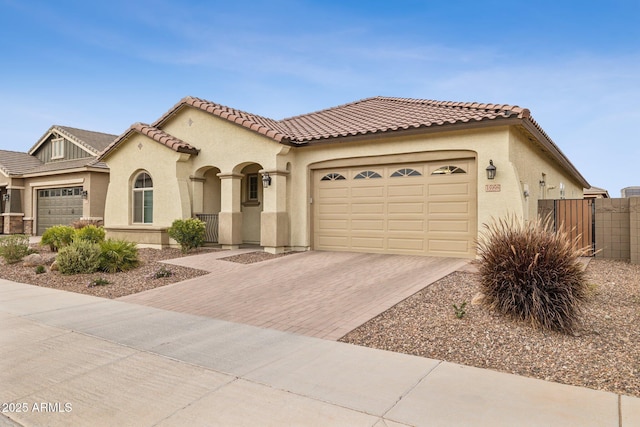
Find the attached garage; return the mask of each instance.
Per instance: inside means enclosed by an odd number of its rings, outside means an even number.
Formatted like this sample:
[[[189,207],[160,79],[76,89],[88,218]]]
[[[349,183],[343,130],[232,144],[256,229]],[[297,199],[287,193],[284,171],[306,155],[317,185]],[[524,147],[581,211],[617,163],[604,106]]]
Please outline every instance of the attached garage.
[[[431,162],[363,166],[314,170],[313,248],[317,250],[347,251],[437,256],[474,257],[477,217],[476,172],[475,159],[457,159]]]
[[[37,234],[42,235],[47,228],[57,225],[67,225],[81,218],[83,213],[82,187],[67,187],[65,188],[60,188],[44,189],[38,190],[37,227]]]

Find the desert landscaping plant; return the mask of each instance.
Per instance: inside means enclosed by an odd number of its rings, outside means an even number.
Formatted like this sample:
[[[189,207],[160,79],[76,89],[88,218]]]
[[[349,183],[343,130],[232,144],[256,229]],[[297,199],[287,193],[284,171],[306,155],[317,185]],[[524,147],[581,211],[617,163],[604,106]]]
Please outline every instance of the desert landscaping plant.
[[[0,238],[0,256],[4,259],[7,264],[12,264],[21,261],[24,257],[30,253],[29,246],[29,240],[28,236],[20,234],[11,235]]]
[[[35,267],[35,273],[38,274],[42,274],[46,272],[46,267],[42,265],[39,265]]]
[[[465,316],[466,312],[465,308],[467,304],[466,300],[465,302],[463,302],[458,306],[457,304],[453,304],[454,312],[456,316],[456,318],[461,319]]]
[[[101,254],[100,245],[89,241],[77,240],[70,244],[61,248],[58,252],[57,260],[58,268],[61,273],[66,275],[71,274],[92,273],[98,270],[100,266],[100,260]]]
[[[183,253],[185,253],[192,249],[202,246],[204,244],[205,232],[205,223],[198,219],[190,218],[188,219],[179,219],[174,221],[168,231],[169,236],[175,240],[180,244]]]
[[[72,241],[75,234],[75,230],[73,227],[60,225],[47,228],[42,235],[40,245],[48,245],[52,251],[57,251],[61,248],[70,244]]]
[[[120,271],[126,271],[138,266],[139,262],[138,255],[138,250],[135,243],[123,240],[112,239],[108,239],[100,243],[100,269],[108,273],[114,273]]]
[[[587,298],[588,287],[578,258],[585,254],[585,250],[576,248],[575,241],[562,231],[554,231],[550,220],[523,221],[511,215],[486,224],[478,239],[478,254],[480,258],[481,291],[484,295],[484,304],[501,313],[526,322],[537,328],[570,333],[575,330],[582,305]]]
[[[89,241],[95,243],[101,243],[105,238],[105,233],[104,228],[93,225],[88,225],[81,228],[75,229],[74,239]]]
[[[152,276],[152,278],[156,279],[168,277],[172,276],[172,272],[167,267],[163,266],[162,266],[157,270],[156,270]]]
[[[94,279],[88,284],[88,287],[99,286],[103,286],[111,283],[106,279],[102,277],[99,277]]]

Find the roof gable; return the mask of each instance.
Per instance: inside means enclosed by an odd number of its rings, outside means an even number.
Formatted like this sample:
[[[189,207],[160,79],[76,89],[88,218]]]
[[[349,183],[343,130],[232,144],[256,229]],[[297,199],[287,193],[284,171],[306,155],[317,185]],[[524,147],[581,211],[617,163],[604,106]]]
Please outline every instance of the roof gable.
[[[169,134],[154,126],[141,123],[135,123],[124,133],[110,144],[101,154],[97,160],[103,160],[125,140],[135,133],[142,134],[159,143],[177,152],[197,155],[199,151],[197,148]]]
[[[62,137],[70,141],[84,150],[91,156],[96,156],[118,137],[116,135],[108,134],[69,127],[65,126],[53,125],[38,141],[27,153],[34,156],[42,146],[48,141],[51,136],[58,137]]]

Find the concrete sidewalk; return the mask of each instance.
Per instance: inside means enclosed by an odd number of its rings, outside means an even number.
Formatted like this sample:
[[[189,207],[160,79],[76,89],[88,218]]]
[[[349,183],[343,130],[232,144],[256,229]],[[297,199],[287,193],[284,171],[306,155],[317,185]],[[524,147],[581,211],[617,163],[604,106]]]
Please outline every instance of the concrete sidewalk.
[[[0,426],[283,426],[471,426],[640,426],[640,399],[421,358],[165,310],[0,280],[0,399],[3,405]]]

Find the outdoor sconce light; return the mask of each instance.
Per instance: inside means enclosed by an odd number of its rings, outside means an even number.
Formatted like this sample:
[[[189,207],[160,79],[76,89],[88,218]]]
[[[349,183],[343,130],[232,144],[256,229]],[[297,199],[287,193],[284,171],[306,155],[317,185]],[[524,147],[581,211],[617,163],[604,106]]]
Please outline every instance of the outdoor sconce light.
[[[540,180],[539,183],[540,187],[545,187],[546,185],[546,183],[544,179],[542,180]]]
[[[271,184],[271,178],[268,172],[264,172],[262,176],[263,189],[264,188],[266,188],[270,186]]]
[[[2,196],[3,201],[9,201],[10,199],[10,194],[7,193]]]
[[[83,190],[82,193],[82,199],[86,199],[84,200],[88,199],[88,192],[87,190]]]
[[[487,177],[487,179],[492,180],[495,178],[496,173],[496,169],[497,169],[494,165],[492,160],[490,160],[489,165],[486,169]]]

